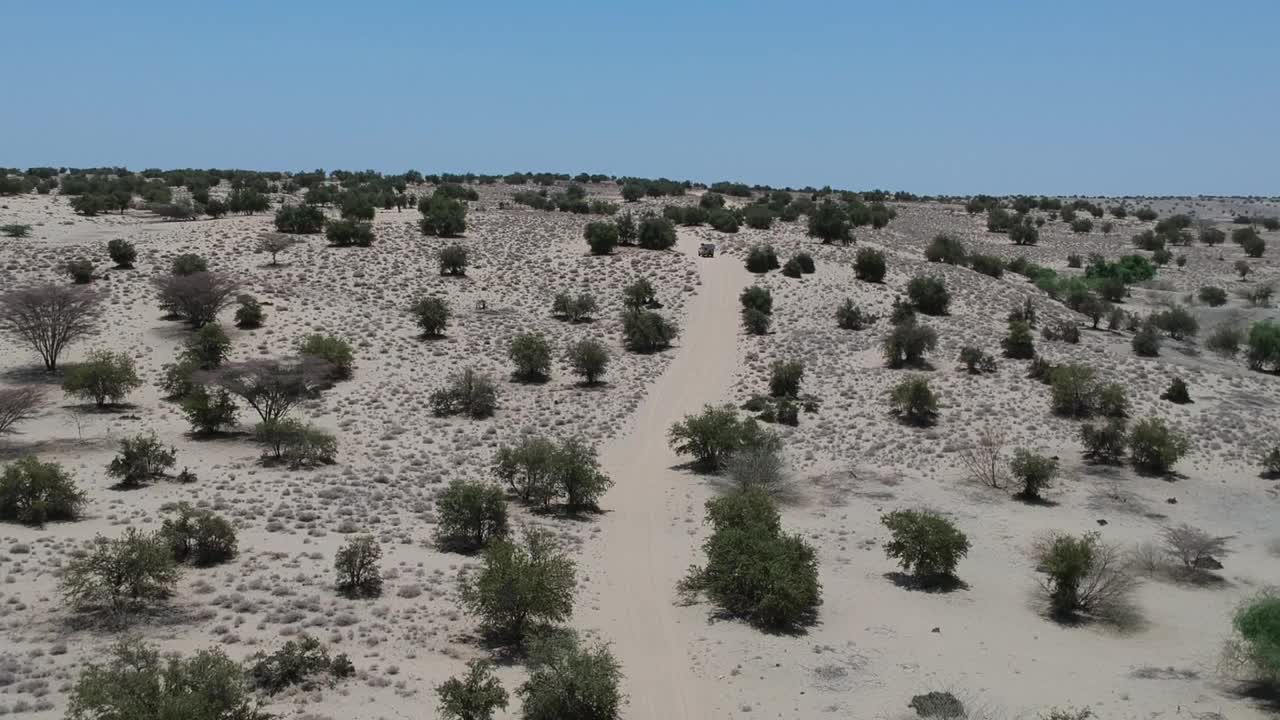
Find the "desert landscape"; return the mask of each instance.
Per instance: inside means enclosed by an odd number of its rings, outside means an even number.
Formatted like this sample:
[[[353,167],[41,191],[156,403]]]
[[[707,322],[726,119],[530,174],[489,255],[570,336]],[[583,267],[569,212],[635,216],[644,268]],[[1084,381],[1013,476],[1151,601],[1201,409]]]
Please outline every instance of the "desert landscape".
[[[1275,716],[1280,678],[1280,383],[1280,326],[1271,293],[1279,277],[1280,198],[943,196],[564,174],[456,175],[9,167],[0,182],[0,715],[27,718],[889,718],[1258,718]]]

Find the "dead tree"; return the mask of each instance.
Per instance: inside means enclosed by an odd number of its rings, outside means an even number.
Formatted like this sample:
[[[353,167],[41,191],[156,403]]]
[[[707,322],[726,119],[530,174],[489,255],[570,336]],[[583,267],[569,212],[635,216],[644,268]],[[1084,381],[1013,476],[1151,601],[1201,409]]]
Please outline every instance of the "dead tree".
[[[17,423],[34,417],[41,401],[45,397],[42,389],[31,387],[21,388],[0,388],[0,435],[10,432]]]

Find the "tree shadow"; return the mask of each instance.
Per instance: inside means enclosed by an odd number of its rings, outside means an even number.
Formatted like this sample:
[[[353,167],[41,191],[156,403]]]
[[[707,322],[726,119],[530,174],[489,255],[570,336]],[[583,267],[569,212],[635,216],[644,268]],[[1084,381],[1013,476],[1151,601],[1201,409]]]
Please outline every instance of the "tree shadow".
[[[33,385],[56,386],[61,385],[61,375],[59,371],[50,372],[42,366],[33,366],[17,366],[0,370],[0,380],[12,385]]]
[[[1229,694],[1241,699],[1250,701],[1262,709],[1275,714],[1280,714],[1280,683],[1254,679],[1250,680],[1237,681],[1227,689]]]
[[[964,581],[949,575],[935,575],[916,576],[901,572],[895,571],[884,573],[884,577],[897,587],[906,590],[934,594],[949,594],[956,591],[967,591],[970,586]]]
[[[1057,507],[1060,503],[1056,501],[1045,498],[1042,496],[1029,496],[1024,492],[1019,492],[1012,495],[1014,499],[1024,504],[1036,507],[1041,507],[1048,508]]]

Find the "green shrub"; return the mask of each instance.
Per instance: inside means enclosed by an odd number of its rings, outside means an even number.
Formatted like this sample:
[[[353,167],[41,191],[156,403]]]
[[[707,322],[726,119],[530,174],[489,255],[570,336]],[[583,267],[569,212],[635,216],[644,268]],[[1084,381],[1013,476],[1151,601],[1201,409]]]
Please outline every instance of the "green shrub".
[[[209,510],[196,508],[185,502],[181,502],[176,506],[177,516],[165,519],[157,537],[171,549],[175,561],[179,563],[190,562],[197,566],[209,566],[228,561],[236,555],[237,541],[234,529],[230,523]]]
[[[60,591],[68,602],[76,609],[105,608],[118,613],[153,605],[169,597],[173,592],[177,579],[177,568],[170,548],[159,536],[144,534],[133,527],[127,527],[120,538],[110,540],[97,535],[87,552],[71,556],[64,566],[59,582]]]
[[[234,317],[236,326],[242,329],[254,329],[262,326],[265,319],[265,312],[261,304],[250,295],[242,294],[237,299],[238,305]]]
[[[843,208],[827,199],[808,213],[808,234],[812,237],[818,237],[825,245],[836,241],[846,245],[853,240],[848,214]]]
[[[1032,359],[1035,355],[1034,340],[1028,323],[1023,321],[1011,320],[1008,325],[1008,333],[1002,341],[1003,355],[1008,358],[1019,359]]]
[[[1010,474],[1023,486],[1018,495],[1025,500],[1037,501],[1041,499],[1041,494],[1044,489],[1051,487],[1058,472],[1058,462],[1056,458],[1050,458],[1020,448],[1015,450],[1014,456],[1010,463]]]
[[[440,700],[438,711],[444,720],[492,720],[494,713],[508,707],[508,694],[503,688],[499,679],[492,675],[493,663],[482,659],[474,659],[467,663],[468,673],[462,678],[450,678],[435,688]]]
[[[925,353],[934,350],[937,345],[937,336],[935,330],[912,320],[896,324],[883,341],[883,351],[889,368],[898,368],[910,365],[920,365],[924,363]]]
[[[118,479],[123,486],[134,487],[162,475],[175,464],[175,451],[173,447],[164,447],[158,440],[154,433],[123,438],[120,442],[120,450],[116,456],[108,465],[107,474]]]
[[[133,244],[126,240],[117,238],[108,242],[108,253],[110,258],[118,268],[127,269],[132,268],[137,256],[137,252]]]
[[[852,299],[847,299],[836,311],[837,326],[841,329],[858,331],[869,327],[875,323],[878,318],[868,313],[864,313],[859,306],[854,305]]]
[[[959,560],[967,555],[970,545],[967,537],[948,520],[940,515],[928,511],[898,510],[882,516],[880,521],[888,530],[892,539],[883,545],[887,557],[898,560],[903,571],[925,582],[954,577]]]
[[[749,333],[755,335],[765,335],[769,332],[772,320],[771,316],[757,309],[748,307],[744,307],[741,311],[742,322],[745,330]]]
[[[950,692],[931,691],[925,694],[913,696],[908,704],[909,708],[913,709],[918,717],[930,719],[935,718],[942,720],[959,720],[967,717],[963,703]]]
[[[466,248],[458,244],[451,244],[440,249],[437,255],[441,276],[465,277],[468,264],[469,254]]]
[[[541,382],[549,378],[551,366],[551,347],[547,340],[541,335],[532,333],[524,333],[516,336],[511,342],[509,349],[509,356],[515,366],[515,377],[523,381],[532,382]]]
[[[349,219],[329,221],[325,229],[326,238],[330,244],[336,247],[369,247],[373,244],[374,236],[371,223]]]
[[[1009,237],[1016,245],[1036,245],[1039,240],[1039,232],[1036,226],[1026,221],[1012,223],[1008,230]]]
[[[1208,226],[1200,228],[1199,237],[1199,241],[1203,244],[1210,246],[1210,247],[1221,244],[1226,241],[1226,234],[1220,229]]]
[[[1190,448],[1189,443],[1185,436],[1171,429],[1161,418],[1147,418],[1134,424],[1127,437],[1131,461],[1135,468],[1145,472],[1160,474],[1166,474]]]
[[[1197,334],[1199,329],[1198,321],[1184,306],[1177,305],[1152,315],[1151,321],[1154,326],[1176,340],[1180,340]]]
[[[860,280],[876,283],[882,282],[886,272],[886,262],[883,252],[869,248],[860,248],[855,256],[854,267],[856,277]]]
[[[272,695],[292,686],[298,686],[305,690],[314,690],[320,687],[320,680],[328,682],[354,675],[354,668],[344,653],[331,658],[327,648],[316,639],[304,634],[297,639],[288,641],[278,650],[270,654],[260,651],[253,654],[249,659],[248,676],[253,686]]]
[[[932,424],[937,416],[937,399],[924,375],[913,375],[904,379],[889,390],[891,411],[903,421],[915,425],[923,426]]]
[[[1205,341],[1206,348],[1225,358],[1233,358],[1239,351],[1240,346],[1244,341],[1244,333],[1238,325],[1228,323],[1217,327]]]
[[[316,207],[304,205],[283,206],[276,212],[274,223],[277,231],[290,234],[312,234],[319,233],[323,230],[325,223],[325,217],[323,211]]]
[[[666,349],[678,335],[678,327],[655,312],[643,310],[626,310],[622,315],[624,345],[631,351],[641,353],[651,353]]]
[[[813,258],[808,252],[799,252],[792,259],[799,267],[800,271],[804,274],[812,274],[816,272],[816,266]]]
[[[1174,378],[1167,389],[1162,393],[1161,398],[1176,404],[1187,404],[1192,402],[1189,393],[1187,385],[1181,378]]]
[[[1119,418],[1128,417],[1129,403],[1124,386],[1117,383],[1106,383],[1093,386],[1092,411],[1103,417]]]
[[[70,260],[65,266],[65,271],[75,284],[87,284],[92,282],[95,277],[94,273],[95,267],[91,261],[86,259]]]
[[[784,276],[791,278],[800,278],[803,273],[803,267],[799,261],[793,257],[784,264],[781,271]]]
[[[623,288],[623,306],[629,310],[638,310],[644,308],[661,307],[656,298],[656,291],[648,279],[641,277]]]
[[[1095,532],[1076,537],[1064,534],[1054,534],[1037,543],[1032,552],[1037,571],[1046,576],[1041,585],[1053,615],[1060,618],[1069,618],[1081,613],[1105,613],[1110,607],[1122,604],[1135,586],[1124,565],[1122,555],[1119,550],[1102,542],[1099,534]]]
[[[772,245],[754,245],[749,251],[745,262],[748,272],[760,274],[780,267],[776,251]]]
[[[470,552],[481,549],[492,539],[506,536],[508,525],[505,493],[493,484],[477,481],[455,480],[436,498],[437,524],[435,535],[436,542],[441,548]]]
[[[691,455],[696,463],[707,470],[714,471],[719,469],[727,459],[740,449],[765,445],[772,446],[778,442],[775,436],[761,429],[753,418],[741,418],[732,406],[714,407],[707,404],[698,415],[686,415],[683,420],[672,424],[668,434],[670,446],[679,455]]]
[[[654,215],[647,215],[642,217],[637,230],[637,243],[641,248],[653,250],[666,250],[675,246],[677,239],[675,226],[670,220]]]
[[[1095,462],[1114,464],[1119,462],[1124,457],[1127,438],[1127,429],[1123,418],[1113,417],[1101,422],[1083,424],[1080,429],[1080,437],[1085,449],[1085,456]]]
[[[583,292],[575,297],[565,292],[560,292],[554,297],[552,311],[553,315],[574,323],[590,320],[592,315],[597,311],[598,306],[594,296]]]
[[[354,355],[351,345],[345,340],[335,336],[318,334],[312,334],[303,339],[300,343],[298,353],[305,358],[313,358],[322,363],[326,370],[326,377],[331,380],[340,380],[350,378],[354,367]]]
[[[120,403],[134,389],[141,386],[142,382],[136,372],[134,361],[126,354],[107,351],[95,351],[89,354],[88,360],[67,369],[62,386],[65,392],[86,401],[91,400],[99,407]]]
[[[202,650],[190,657],[165,654],[135,638],[121,641],[110,648],[111,660],[105,665],[90,663],[81,672],[71,692],[66,716],[73,720],[169,720],[179,718],[186,720],[270,720],[273,716],[260,710],[247,685],[243,668],[218,649]]]
[[[600,496],[612,485],[612,481],[600,470],[594,449],[573,437],[557,443],[540,437],[530,437],[513,447],[501,447],[496,456],[496,474],[508,482],[512,490],[523,501],[533,503],[545,510],[558,498],[565,497],[568,511],[574,512],[596,507]]]
[[[708,211],[706,216],[708,224],[714,229],[720,232],[732,234],[738,232],[740,225],[740,220],[738,214],[733,211],[720,208]]]
[[[1247,363],[1251,369],[1261,371],[1268,370],[1275,371],[1280,370],[1280,324],[1268,319],[1251,324],[1247,339]]]
[[[419,199],[418,208],[422,216],[419,225],[421,232],[426,235],[447,238],[460,237],[466,230],[466,219],[467,207],[464,202],[442,195],[437,189],[437,194]]]
[[[42,525],[48,521],[71,520],[78,518],[86,500],[84,493],[80,492],[71,476],[58,463],[42,463],[34,456],[26,456],[6,466],[0,474],[0,520],[28,525]]]
[[[744,215],[744,221],[747,226],[754,229],[766,230],[771,228],[774,220],[774,214],[768,207],[760,205],[752,205],[745,210]]]
[[[998,279],[1002,277],[1005,269],[1005,265],[1001,259],[995,256],[982,254],[975,254],[968,257],[969,264],[971,269],[982,274]]]
[[[334,565],[338,590],[345,595],[355,597],[373,597],[381,594],[382,580],[379,565],[381,557],[381,548],[377,540],[370,535],[349,538],[340,548],[335,555]]]
[[[1072,417],[1082,418],[1092,415],[1096,409],[1097,380],[1095,371],[1089,366],[1076,363],[1068,363],[1053,370],[1049,377],[1051,388],[1051,407],[1056,414]]]
[[[444,298],[433,296],[423,296],[418,298],[410,309],[418,325],[422,330],[425,337],[438,337],[443,333],[449,318],[449,306]]]
[[[200,328],[185,340],[179,359],[191,361],[196,367],[202,370],[211,370],[219,367],[228,359],[232,345],[231,340],[217,323],[208,323]]]
[[[915,277],[908,284],[907,293],[914,307],[919,311],[928,315],[943,315],[947,314],[951,298],[942,280],[934,277]]]
[[[585,227],[583,234],[593,255],[606,255],[612,252],[618,243],[618,227],[614,222],[589,222]]]
[[[769,385],[771,397],[798,397],[804,373],[804,363],[799,361],[779,361],[771,364]]]
[[[5,224],[0,227],[0,233],[7,237],[15,239],[22,239],[30,236],[32,227],[28,224]]]
[[[1162,341],[1157,329],[1153,323],[1147,321],[1134,336],[1131,341],[1131,345],[1135,354],[1144,357],[1158,357]]]
[[[284,462],[291,468],[333,463],[336,455],[337,443],[333,435],[297,419],[283,417],[258,423],[254,429],[254,439],[264,447],[264,460]]]
[[[524,720],[618,720],[625,698],[619,688],[622,678],[621,667],[604,642],[583,648],[574,633],[548,635],[533,643],[529,655],[529,677],[517,691],[523,701],[522,716]]]
[[[1273,684],[1280,681],[1280,596],[1273,590],[1267,590],[1241,604],[1232,618],[1232,626],[1237,636],[1230,648],[1235,651],[1235,658],[1249,666],[1259,680]]]
[[[569,346],[566,355],[566,359],[575,374],[581,376],[588,385],[595,385],[605,373],[611,356],[604,344],[594,339],[583,339]]]
[[[451,376],[445,386],[433,392],[429,399],[433,414],[443,417],[459,414],[464,414],[474,419],[482,419],[492,416],[496,407],[496,387],[488,376],[469,368]]]
[[[773,305],[773,301],[771,293],[769,289],[758,285],[754,285],[742,291],[740,295],[740,303],[744,309],[753,309],[767,315],[772,313]]]
[[[239,409],[228,390],[221,388],[209,389],[202,385],[194,385],[181,400],[181,409],[191,425],[194,432],[198,434],[214,434],[235,426]]]
[[[1226,291],[1221,288],[1209,286],[1205,286],[1200,288],[1198,295],[1201,302],[1212,307],[1218,307],[1226,304],[1228,299]]]
[[[707,519],[713,531],[703,545],[706,561],[705,566],[692,568],[679,588],[686,594],[705,594],[727,614],[766,628],[789,628],[809,622],[821,601],[821,587],[818,581],[816,552],[801,537],[784,534],[781,529],[779,513],[764,488],[753,487],[707,502]]]
[[[552,536],[547,531],[527,530],[522,544],[506,539],[494,539],[485,548],[480,567],[465,578],[461,584],[460,596],[463,606],[480,618],[481,626],[486,633],[500,640],[518,645],[524,642],[532,628],[539,625],[558,623],[568,618],[572,612],[576,583],[574,563],[567,554],[557,548]]]
[[[967,255],[963,245],[956,237],[946,234],[938,234],[932,241],[925,251],[925,257],[930,262],[940,262],[953,265],[965,265]]]
[[[984,352],[979,348],[971,346],[966,346],[961,349],[959,356],[959,360],[965,365],[967,371],[971,374],[976,374],[991,373],[996,371],[996,362],[992,356]]]

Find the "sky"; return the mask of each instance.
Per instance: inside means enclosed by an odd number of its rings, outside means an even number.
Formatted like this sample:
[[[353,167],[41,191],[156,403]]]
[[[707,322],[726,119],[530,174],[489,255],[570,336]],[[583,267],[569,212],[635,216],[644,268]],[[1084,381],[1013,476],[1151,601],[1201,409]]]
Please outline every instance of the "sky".
[[[374,169],[386,172],[579,172],[792,186],[906,190],[923,194],[1280,195],[1280,1],[1007,1],[702,2],[695,0],[484,2],[273,0],[197,2],[0,0],[6,59],[0,87],[0,166],[232,167],[263,170]]]

